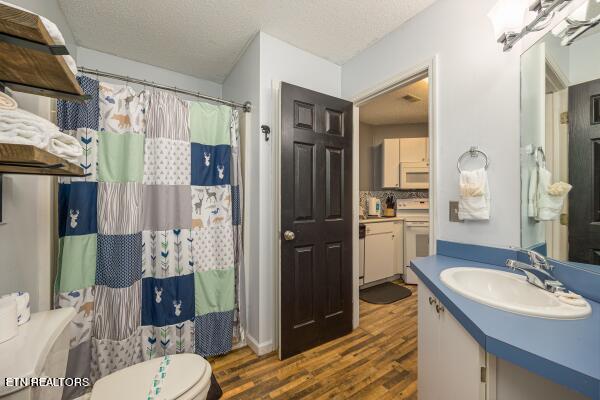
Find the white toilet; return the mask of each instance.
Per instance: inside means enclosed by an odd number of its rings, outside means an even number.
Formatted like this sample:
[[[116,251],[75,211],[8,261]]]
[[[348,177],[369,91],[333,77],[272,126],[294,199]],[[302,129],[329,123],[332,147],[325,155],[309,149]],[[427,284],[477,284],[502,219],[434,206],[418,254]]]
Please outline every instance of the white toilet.
[[[163,400],[202,400],[206,399],[210,386],[212,369],[208,361],[197,354],[187,354],[170,355],[170,360],[160,393],[157,398]],[[109,375],[97,381],[93,387],[91,400],[136,399],[146,399],[154,378],[164,358],[160,357],[125,368]]]

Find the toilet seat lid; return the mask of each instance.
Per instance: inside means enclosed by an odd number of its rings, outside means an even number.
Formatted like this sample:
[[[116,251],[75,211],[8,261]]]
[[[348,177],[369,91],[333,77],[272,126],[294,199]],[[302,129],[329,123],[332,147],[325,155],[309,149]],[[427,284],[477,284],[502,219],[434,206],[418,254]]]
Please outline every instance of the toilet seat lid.
[[[160,357],[134,365],[111,374],[97,381],[93,387],[92,400],[111,399],[121,398],[126,399],[145,399],[151,387],[153,379],[158,371],[163,357]],[[182,354],[172,355],[160,393],[159,398],[164,399],[176,399],[196,385],[205,377],[211,373],[210,364],[198,354]],[[209,378],[207,384],[211,384]]]

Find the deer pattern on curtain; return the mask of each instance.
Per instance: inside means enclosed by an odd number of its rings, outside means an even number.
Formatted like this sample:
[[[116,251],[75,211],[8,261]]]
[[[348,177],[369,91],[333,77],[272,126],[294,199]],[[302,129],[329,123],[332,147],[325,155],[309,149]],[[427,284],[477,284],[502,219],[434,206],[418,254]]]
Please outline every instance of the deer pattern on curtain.
[[[93,381],[120,369],[154,357],[185,352],[195,352],[204,356],[224,354],[244,339],[239,314],[239,280],[243,259],[241,207],[242,201],[238,112],[229,107],[185,101],[173,94],[157,91],[135,93],[132,87],[101,82],[87,77],[78,77],[79,82],[91,99],[82,104],[59,101],[57,110],[59,125],[63,131],[77,137],[85,150],[79,164],[88,175],[82,178],[61,178],[59,186],[59,269],[56,284],[56,306],[61,307],[72,306],[78,311],[70,326],[71,340],[67,371],[69,377],[91,377]],[[82,390],[74,388],[65,391],[63,398],[75,398]]]

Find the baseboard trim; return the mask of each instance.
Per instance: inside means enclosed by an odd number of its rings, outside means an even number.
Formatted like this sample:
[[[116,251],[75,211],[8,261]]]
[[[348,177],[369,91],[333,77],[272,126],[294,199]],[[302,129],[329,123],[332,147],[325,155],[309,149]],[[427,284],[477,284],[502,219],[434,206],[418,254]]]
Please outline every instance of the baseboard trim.
[[[261,343],[257,343],[259,342],[247,333],[246,338],[247,345],[252,349],[252,351],[259,356],[261,356],[270,353],[274,350],[273,342],[271,341]]]

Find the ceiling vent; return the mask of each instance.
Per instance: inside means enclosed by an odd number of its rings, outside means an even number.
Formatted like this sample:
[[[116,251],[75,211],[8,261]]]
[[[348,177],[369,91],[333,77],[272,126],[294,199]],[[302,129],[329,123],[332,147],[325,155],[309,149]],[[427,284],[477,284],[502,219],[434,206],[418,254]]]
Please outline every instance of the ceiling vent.
[[[421,101],[422,101],[422,99],[416,96],[409,94],[406,95],[401,98],[407,101],[407,102],[414,103]]]

